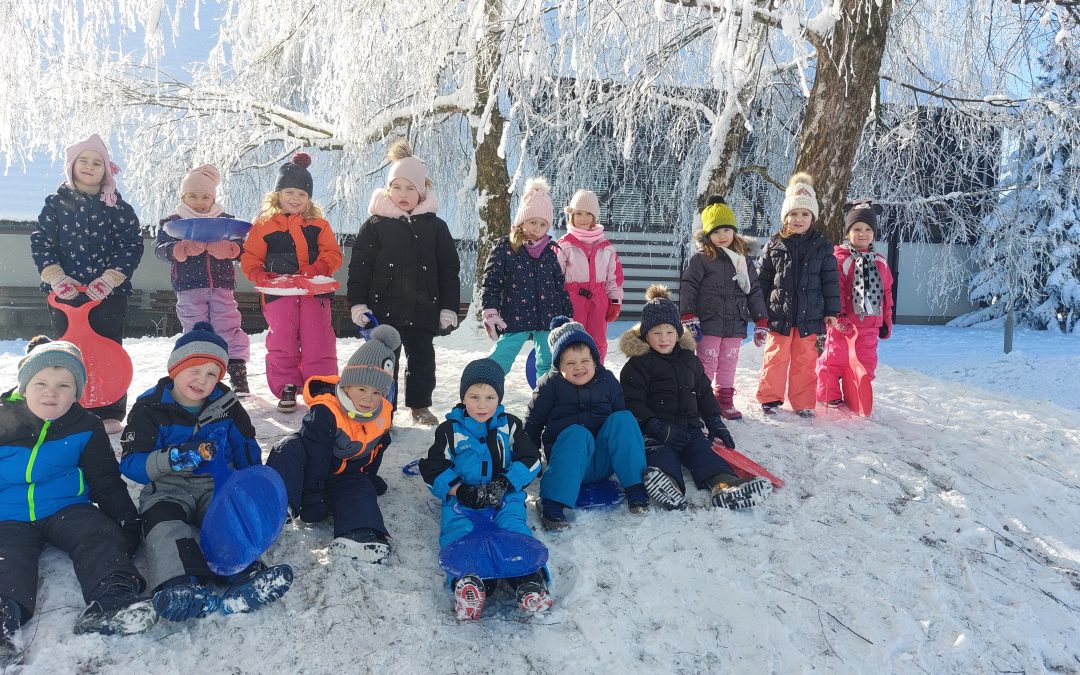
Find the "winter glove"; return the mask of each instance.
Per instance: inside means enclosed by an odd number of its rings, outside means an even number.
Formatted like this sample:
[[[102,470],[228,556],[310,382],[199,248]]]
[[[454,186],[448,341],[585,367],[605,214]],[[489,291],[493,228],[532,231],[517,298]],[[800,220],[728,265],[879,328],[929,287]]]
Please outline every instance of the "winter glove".
[[[358,304],[352,306],[350,310],[352,322],[356,325],[362,328],[370,322],[370,319],[367,315],[369,310],[366,304]]]
[[[364,474],[367,475],[373,486],[378,496],[382,496],[387,490],[388,486],[384,479],[376,474]]]
[[[767,320],[765,319],[760,319],[755,324],[753,341],[755,346],[760,348],[764,346],[768,335]]]
[[[486,506],[497,508],[501,508],[503,504],[503,500],[507,492],[513,489],[512,485],[505,475],[499,475],[493,479],[490,483],[483,487],[483,496]]]
[[[241,249],[238,243],[227,240],[223,240],[206,244],[205,249],[208,254],[217,259],[226,260],[233,259],[240,255]],[[174,249],[174,257],[175,255],[175,247]]]
[[[133,518],[121,521],[118,524],[124,537],[128,552],[130,556],[134,556],[142,542],[143,532],[143,519],[140,517]]]
[[[181,240],[174,245],[172,251],[172,255],[177,262],[184,262],[187,258],[202,254],[203,252],[207,251],[208,247],[206,243],[187,240]]]
[[[456,328],[458,324],[458,316],[456,312],[446,309],[442,309],[440,312],[439,325],[441,330],[445,330],[452,327]]]
[[[704,421],[709,432],[709,440],[717,439],[721,441],[726,448],[735,448],[734,441],[721,416],[715,414]]]
[[[473,509],[481,509],[487,506],[485,493],[482,486],[466,484],[458,484],[455,495],[462,506]]]
[[[171,446],[167,449],[170,467],[174,472],[190,472],[199,466],[202,462],[212,460],[216,453],[216,449],[213,441],[199,441],[193,440],[176,446]]]
[[[606,322],[612,322],[616,320],[621,311],[621,303],[617,300],[611,300],[606,312],[605,317]]]
[[[507,330],[507,325],[500,315],[498,309],[484,309],[482,313],[482,318],[484,327],[488,335],[491,340],[497,340],[500,335]]]
[[[93,300],[103,300],[110,295],[113,290],[124,282],[126,276],[118,271],[113,269],[106,269],[100,277],[90,282],[87,286],[86,294]]]
[[[685,330],[689,331],[693,335],[695,342],[700,342],[703,336],[699,318],[695,315],[691,313],[685,313],[680,316]]]
[[[253,286],[260,287],[265,287],[270,286],[273,280],[277,278],[278,275],[260,269],[255,271],[250,274],[249,278]]]
[[[301,498],[300,519],[306,523],[315,523],[323,521],[329,516],[329,507],[324,498],[324,493],[321,491],[309,491],[304,493]]]
[[[54,264],[45,267],[41,272],[41,278],[43,282],[50,285],[52,290],[58,298],[65,300],[70,300],[75,298],[78,294],[77,286],[79,286],[79,282],[66,274],[60,265]]]
[[[883,323],[880,327],[878,332],[879,338],[883,340],[888,339],[891,335],[891,326],[887,324]]]
[[[684,448],[691,438],[687,432],[672,425],[667,424],[656,418],[652,418],[646,425],[645,431],[648,436],[678,451]]]

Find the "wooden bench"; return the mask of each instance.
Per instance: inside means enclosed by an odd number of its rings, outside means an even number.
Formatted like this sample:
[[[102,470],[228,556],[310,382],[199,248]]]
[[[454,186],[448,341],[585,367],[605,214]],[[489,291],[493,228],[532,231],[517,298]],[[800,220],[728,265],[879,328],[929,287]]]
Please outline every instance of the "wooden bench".
[[[41,292],[37,286],[0,286],[0,339],[28,338],[37,333],[44,333],[51,336],[53,332],[52,325],[45,294]],[[142,300],[141,290],[135,289],[129,299],[129,315],[138,308]]]

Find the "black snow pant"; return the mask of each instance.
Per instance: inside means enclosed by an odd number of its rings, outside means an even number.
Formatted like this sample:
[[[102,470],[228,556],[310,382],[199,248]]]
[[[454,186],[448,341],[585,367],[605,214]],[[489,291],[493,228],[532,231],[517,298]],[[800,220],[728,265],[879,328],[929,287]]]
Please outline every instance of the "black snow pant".
[[[96,333],[121,345],[125,330],[128,296],[114,294],[107,297],[89,313],[89,324]],[[88,409],[101,419],[114,419],[122,422],[126,414],[126,394],[117,401],[106,406]],[[59,338],[67,329],[67,316],[61,311],[49,306],[49,310],[55,333],[54,338]],[[80,306],[90,301],[86,294],[81,294],[71,301],[57,300],[62,304]]]
[[[401,337],[401,348],[395,351],[394,381],[398,382],[398,373],[402,348],[407,356],[407,364],[405,374],[405,405],[410,408],[423,408],[430,407],[432,403],[432,394],[436,385],[436,365],[433,341],[436,336],[435,331],[410,325],[406,326],[395,326]],[[395,411],[401,398],[400,389],[393,402]]]
[[[714,451],[708,438],[700,428],[692,426],[682,428],[691,438],[681,450],[677,450],[645,435],[646,461],[648,465],[662,470],[676,480],[685,495],[686,489],[683,477],[683,465],[689,470],[698,489],[709,489],[709,480],[721,473],[735,474],[730,465]]]
[[[52,515],[32,522],[14,521],[0,521],[0,596],[14,601],[20,605],[22,623],[26,623],[34,614],[38,582],[39,558],[46,543],[51,544],[69,555],[85,601],[89,603],[90,596],[102,580],[117,572],[139,579],[140,589],[146,584],[128,556],[126,541],[119,526],[95,506],[88,504],[76,504],[64,508]]]

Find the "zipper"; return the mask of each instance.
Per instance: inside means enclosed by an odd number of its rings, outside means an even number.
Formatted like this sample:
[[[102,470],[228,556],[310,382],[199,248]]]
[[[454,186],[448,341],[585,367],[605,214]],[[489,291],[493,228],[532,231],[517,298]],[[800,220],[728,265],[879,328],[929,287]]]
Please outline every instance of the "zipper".
[[[29,486],[27,494],[28,508],[30,521],[36,521],[36,509],[34,501],[34,496],[36,485],[32,480],[32,473],[37,454],[40,447],[44,441],[52,421],[46,420],[31,451],[25,474],[25,479]],[[80,486],[81,484],[81,470],[80,472]]]

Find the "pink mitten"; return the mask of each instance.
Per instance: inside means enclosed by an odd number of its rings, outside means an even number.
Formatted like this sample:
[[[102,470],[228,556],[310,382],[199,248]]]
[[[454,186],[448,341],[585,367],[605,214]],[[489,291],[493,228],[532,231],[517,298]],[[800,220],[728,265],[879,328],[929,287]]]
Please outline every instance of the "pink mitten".
[[[227,240],[222,240],[205,244],[205,249],[212,257],[223,260],[236,258],[241,252],[240,246],[235,242]]]
[[[174,245],[172,253],[177,262],[183,262],[188,258],[203,253],[206,249],[205,243],[188,240],[181,240]]]
[[[490,339],[495,340],[507,329],[507,325],[500,315],[498,309],[484,309],[482,313],[482,318],[484,327]]]

